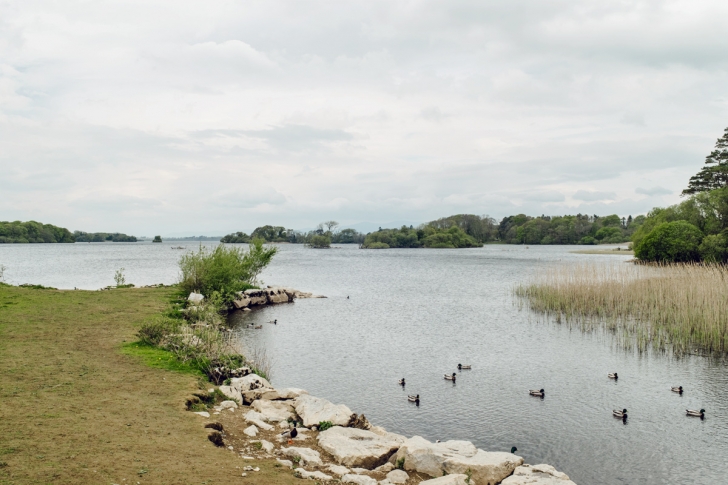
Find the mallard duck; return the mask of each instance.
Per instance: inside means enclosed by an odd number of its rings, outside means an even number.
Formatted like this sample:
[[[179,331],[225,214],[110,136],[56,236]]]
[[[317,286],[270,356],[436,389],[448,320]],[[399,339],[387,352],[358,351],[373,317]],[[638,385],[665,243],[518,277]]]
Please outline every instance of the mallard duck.
[[[255,326],[254,329],[262,329],[262,325],[257,325],[259,326]]]
[[[513,446],[511,449],[510,453],[513,454],[518,450],[517,447]]]
[[[406,383],[405,382],[405,378],[401,378],[403,379],[400,379],[398,383],[400,383],[398,384],[404,387]]]
[[[456,373],[452,373],[452,375],[448,375],[446,374],[444,375],[444,379],[449,380],[455,381],[456,379]]]
[[[623,409],[622,411],[614,410],[613,411],[613,416],[622,419],[626,419],[627,417],[627,409]]]
[[[471,365],[466,365],[458,364],[458,369],[460,370],[467,369],[471,369]]]
[[[545,390],[543,389],[539,389],[541,390],[529,390],[529,394],[532,396],[543,397],[545,396]]]
[[[288,437],[288,444],[291,445],[293,441],[292,441],[298,434],[297,430],[295,426],[296,423],[294,421],[294,426],[292,429],[285,431],[280,435],[283,437]]]
[[[618,379],[618,375],[615,371],[615,373],[612,373],[608,374],[608,378],[616,380]]]
[[[409,395],[408,397],[408,401],[416,403],[418,406],[420,401],[419,394],[415,395]]]
[[[674,392],[681,394],[683,393],[683,389],[682,386],[677,386],[679,387],[671,387],[671,391]]]
[[[703,409],[698,410],[700,411],[692,410],[686,410],[686,414],[689,416],[704,418],[705,412],[705,410]]]

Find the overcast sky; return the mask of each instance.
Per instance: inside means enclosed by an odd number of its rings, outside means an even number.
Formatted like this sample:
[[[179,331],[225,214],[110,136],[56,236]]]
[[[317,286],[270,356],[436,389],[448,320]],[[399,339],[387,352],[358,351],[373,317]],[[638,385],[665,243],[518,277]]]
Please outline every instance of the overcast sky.
[[[728,2],[716,0],[662,1],[490,0],[464,1],[151,1],[0,1],[0,220],[35,220],[87,231],[119,231],[137,235],[219,234],[271,224],[301,229],[331,218],[346,224],[395,221],[417,223],[456,213],[489,214],[497,218],[521,212],[532,215],[574,213],[634,215],[680,201],[679,194],[728,125]]]

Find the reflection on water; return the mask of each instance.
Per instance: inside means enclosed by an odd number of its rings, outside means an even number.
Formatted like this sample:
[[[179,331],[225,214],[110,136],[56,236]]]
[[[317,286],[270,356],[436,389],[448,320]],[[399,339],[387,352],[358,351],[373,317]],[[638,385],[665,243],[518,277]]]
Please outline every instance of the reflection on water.
[[[728,457],[728,405],[724,396],[728,383],[726,362],[694,357],[679,359],[626,352],[600,332],[584,334],[565,325],[544,323],[513,300],[511,289],[541,267],[568,261],[616,261],[630,256],[574,255],[568,247],[491,246],[464,250],[358,250],[355,246],[321,251],[286,244],[262,277],[270,284],[280,284],[327,295],[328,299],[302,300],[233,316],[233,321],[263,324],[262,330],[237,328],[246,346],[264,348],[274,362],[273,384],[299,387],[365,414],[373,423],[409,436],[417,434],[430,439],[466,439],[487,450],[508,450],[515,445],[528,463],[549,463],[571,476],[578,484],[711,484],[724,482],[721,466]],[[199,243],[154,243],[0,245],[0,263],[8,267],[6,278],[13,283],[34,283],[58,287],[96,289],[113,283],[114,270],[124,267],[128,281],[138,285],[175,282],[180,251],[170,246],[197,247]],[[705,421],[685,416],[685,408],[707,410]],[[629,409],[627,422],[612,416],[612,409]],[[528,389],[546,389],[545,398],[529,396]],[[421,394],[420,406],[408,402],[407,394]],[[455,383],[442,379],[445,373],[458,372]],[[683,396],[669,390],[679,384],[685,388]],[[472,365],[472,370],[457,371],[457,363]],[[620,374],[617,382],[606,377],[611,371]],[[404,376],[407,383],[403,389],[397,382]],[[277,325],[263,323],[277,318]]]

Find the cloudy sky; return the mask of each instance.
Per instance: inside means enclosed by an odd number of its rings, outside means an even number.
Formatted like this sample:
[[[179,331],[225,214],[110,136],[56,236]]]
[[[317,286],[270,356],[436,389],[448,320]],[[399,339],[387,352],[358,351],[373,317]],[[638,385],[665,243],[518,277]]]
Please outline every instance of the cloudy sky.
[[[679,201],[679,194],[728,125],[728,2],[716,0],[656,1],[525,0],[365,1],[82,1],[0,0],[0,220],[36,220],[88,231],[119,231],[139,235],[214,234],[251,229],[265,223],[303,229],[332,218],[345,224],[425,221],[456,213],[489,214],[497,218],[516,213],[539,214],[585,213],[632,215]]]

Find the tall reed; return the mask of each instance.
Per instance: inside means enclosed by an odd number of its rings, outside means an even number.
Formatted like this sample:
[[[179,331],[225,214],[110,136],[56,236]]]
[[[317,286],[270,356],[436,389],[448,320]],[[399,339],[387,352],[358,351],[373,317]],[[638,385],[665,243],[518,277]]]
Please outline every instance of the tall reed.
[[[728,353],[728,270],[725,266],[688,264],[672,265],[632,265],[618,263],[614,264],[586,264],[552,267],[537,274],[530,283],[516,286],[515,294],[524,298],[531,309],[550,318],[578,325],[583,329],[605,328],[614,332],[618,337],[644,351],[650,346],[659,350],[670,351],[677,355],[696,352],[717,353]]]

